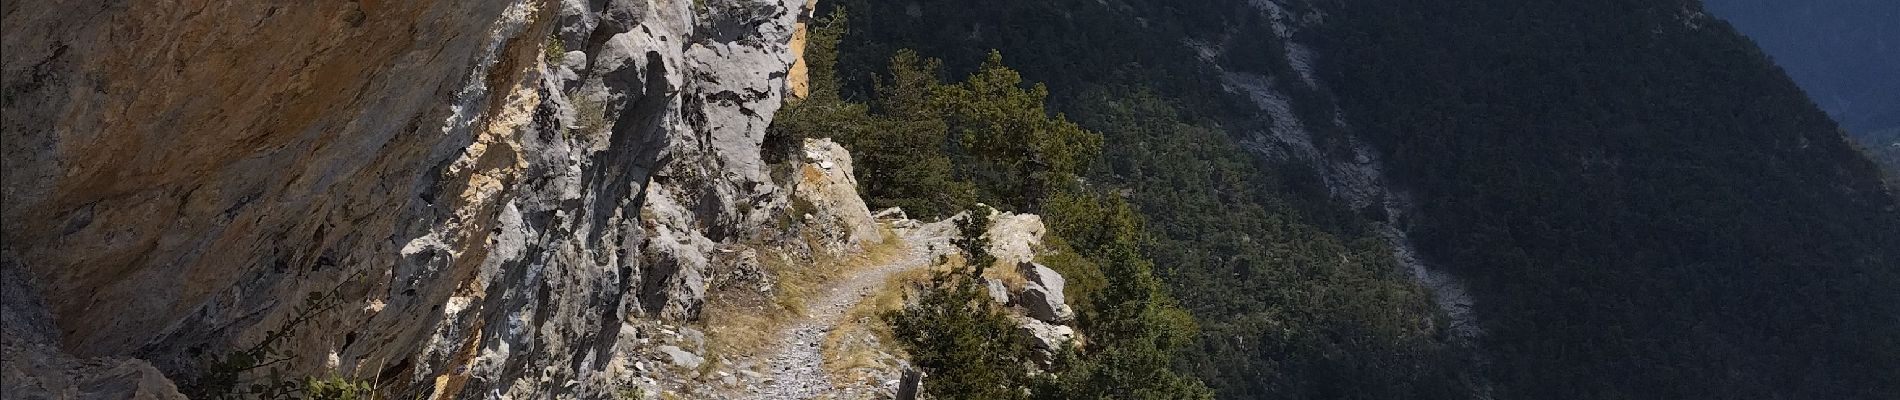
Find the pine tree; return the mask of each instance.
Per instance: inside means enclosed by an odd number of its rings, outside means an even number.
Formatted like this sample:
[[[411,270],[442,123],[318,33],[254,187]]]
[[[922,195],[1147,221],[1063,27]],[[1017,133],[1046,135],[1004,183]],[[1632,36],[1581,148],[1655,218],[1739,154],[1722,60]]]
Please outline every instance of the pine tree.
[[[916,301],[901,311],[886,316],[895,334],[909,352],[913,363],[930,373],[923,388],[931,397],[941,399],[1027,399],[1032,382],[1028,372],[1027,346],[1015,338],[1015,323],[983,292],[984,288],[978,283],[984,267],[995,259],[986,252],[988,244],[983,235],[989,228],[988,209],[976,206],[959,224],[962,236],[956,242],[968,261],[962,267],[936,273]]]

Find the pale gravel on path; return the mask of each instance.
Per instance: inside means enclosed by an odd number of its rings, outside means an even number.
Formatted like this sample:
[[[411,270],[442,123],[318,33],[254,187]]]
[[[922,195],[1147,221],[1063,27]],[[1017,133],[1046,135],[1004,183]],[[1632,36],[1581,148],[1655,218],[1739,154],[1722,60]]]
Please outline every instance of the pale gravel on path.
[[[894,261],[862,270],[834,284],[824,292],[824,296],[807,304],[806,314],[780,333],[782,346],[766,361],[764,374],[772,379],[759,390],[744,397],[750,399],[802,399],[825,398],[841,390],[823,368],[822,344],[826,335],[838,326],[845,312],[853,306],[871,295],[897,273],[929,266],[937,256],[950,252],[948,232],[955,232],[946,221],[916,227],[896,229],[898,239],[904,241],[905,250],[902,257]]]

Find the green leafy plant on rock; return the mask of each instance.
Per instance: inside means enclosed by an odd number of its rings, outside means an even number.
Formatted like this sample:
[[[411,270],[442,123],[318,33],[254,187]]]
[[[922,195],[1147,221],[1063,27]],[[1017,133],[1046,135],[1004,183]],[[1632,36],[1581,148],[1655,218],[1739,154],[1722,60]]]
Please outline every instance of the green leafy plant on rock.
[[[302,399],[311,400],[372,400],[377,398],[374,393],[374,387],[367,382],[355,381],[346,378],[335,376],[323,379],[309,378],[304,383]]]
[[[549,64],[561,64],[564,60],[566,51],[564,42],[556,35],[550,34],[547,38],[543,48],[545,61]]]

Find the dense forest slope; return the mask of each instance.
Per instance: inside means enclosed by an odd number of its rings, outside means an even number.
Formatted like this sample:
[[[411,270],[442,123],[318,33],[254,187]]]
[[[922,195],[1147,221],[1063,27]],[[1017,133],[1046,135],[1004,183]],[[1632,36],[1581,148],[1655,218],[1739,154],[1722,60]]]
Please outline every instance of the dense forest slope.
[[[1378,398],[1406,397],[1459,398],[1472,393],[1471,374],[1450,334],[1451,325],[1432,305],[1431,295],[1405,273],[1391,247],[1377,234],[1370,218],[1329,196],[1335,189],[1313,161],[1290,156],[1256,156],[1236,137],[1272,129],[1276,122],[1245,97],[1228,92],[1217,72],[1187,44],[1194,38],[1235,35],[1235,46],[1277,44],[1271,32],[1266,10],[1241,2],[1103,3],[1083,0],[1039,2],[838,2],[852,15],[850,29],[840,48],[839,74],[845,97],[873,98],[879,82],[897,78],[884,75],[886,60],[904,48],[942,59],[946,76],[959,76],[983,66],[993,48],[1028,81],[1047,85],[1050,109],[1103,136],[1102,153],[1083,174],[1090,185],[1128,200],[1146,221],[1142,252],[1153,258],[1156,273],[1202,329],[1196,344],[1175,354],[1177,368],[1200,379],[1226,397],[1272,396]],[[1240,51],[1230,57],[1252,68],[1291,71],[1277,56]]]
[[[1514,398],[1885,398],[1900,392],[1900,274],[1900,216],[1874,165],[1858,154],[1831,121],[1753,46],[1722,21],[1704,15],[1695,2],[1667,3],[1466,0],[1426,3],[1339,2],[1329,5],[1328,68],[1348,115],[1387,155],[1419,197],[1417,231],[1429,254],[1474,283],[1494,364],[1489,375]]]
[[[999,49],[1027,80],[1049,85],[1052,107],[1104,136],[1104,156],[1092,182],[1122,187],[1149,223],[1157,269],[1203,328],[1198,350],[1181,353],[1176,367],[1200,377],[1225,397],[1279,396],[1337,398],[1500,396],[1536,398],[1880,398],[1900,391],[1891,372],[1900,369],[1900,312],[1900,218],[1878,171],[1849,144],[1831,120],[1747,41],[1693,3],[1468,1],[1398,4],[1363,1],[1263,2],[843,2],[858,22],[841,50],[846,92],[868,93],[884,60],[901,47],[942,58],[952,74],[974,69],[987,49]],[[1407,275],[1393,273],[1392,243],[1372,233],[1392,223],[1419,245],[1419,255],[1470,285],[1477,338],[1468,349]],[[1386,179],[1410,194],[1399,209],[1360,208],[1332,166],[1354,158],[1385,164]],[[1285,134],[1263,146],[1260,131],[1277,132],[1295,120],[1316,152],[1287,156]]]

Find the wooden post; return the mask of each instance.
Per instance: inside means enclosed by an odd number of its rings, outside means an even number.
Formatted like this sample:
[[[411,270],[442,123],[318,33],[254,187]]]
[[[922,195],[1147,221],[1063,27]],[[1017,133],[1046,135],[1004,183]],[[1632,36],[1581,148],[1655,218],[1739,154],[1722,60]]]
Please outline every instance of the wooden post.
[[[923,374],[919,371],[915,369],[906,369],[902,375],[896,394],[896,400],[916,400],[919,393],[919,388]]]

